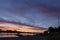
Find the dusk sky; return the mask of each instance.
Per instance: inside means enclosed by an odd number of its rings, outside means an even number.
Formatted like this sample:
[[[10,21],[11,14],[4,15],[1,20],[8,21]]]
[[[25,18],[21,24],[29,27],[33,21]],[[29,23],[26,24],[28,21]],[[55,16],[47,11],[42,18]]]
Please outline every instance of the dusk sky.
[[[4,20],[5,22],[5,20],[11,22],[17,22],[18,23],[19,22],[25,24],[27,24],[40,27],[46,27],[46,28],[50,26],[57,26],[58,22],[58,16],[60,16],[60,0],[0,0],[0,20]]]

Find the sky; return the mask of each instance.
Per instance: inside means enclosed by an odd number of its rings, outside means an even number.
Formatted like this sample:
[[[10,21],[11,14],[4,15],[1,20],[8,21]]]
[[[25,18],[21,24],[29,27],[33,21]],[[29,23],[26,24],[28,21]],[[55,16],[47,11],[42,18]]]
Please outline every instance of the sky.
[[[50,26],[57,26],[58,22],[58,16],[60,16],[60,0],[0,0],[0,20],[11,22],[17,22],[18,23],[19,22],[25,24],[31,25],[39,27],[44,27],[48,28]]]

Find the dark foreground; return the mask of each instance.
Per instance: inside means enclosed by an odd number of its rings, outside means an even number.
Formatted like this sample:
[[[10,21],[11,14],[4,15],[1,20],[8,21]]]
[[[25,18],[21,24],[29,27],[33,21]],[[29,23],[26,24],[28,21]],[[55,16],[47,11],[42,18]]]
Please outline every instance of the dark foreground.
[[[33,37],[27,36],[28,37],[24,36],[25,37],[22,36],[20,37],[13,37],[7,38],[9,37],[0,38],[0,40],[46,40],[46,38],[42,37],[35,37],[31,36]]]

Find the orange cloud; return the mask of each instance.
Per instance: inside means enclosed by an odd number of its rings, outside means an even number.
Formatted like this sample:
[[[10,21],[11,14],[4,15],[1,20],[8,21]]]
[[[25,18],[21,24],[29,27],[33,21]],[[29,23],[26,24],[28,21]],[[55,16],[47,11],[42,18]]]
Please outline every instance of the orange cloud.
[[[36,29],[38,28],[36,27],[34,27],[21,25],[10,23],[9,23],[5,22],[7,23],[3,22],[1,23],[0,21],[0,29],[5,30],[13,30],[11,31],[15,30],[21,32],[27,32],[38,33],[43,33],[45,31],[47,30]],[[6,24],[7,24],[7,25],[6,26]]]

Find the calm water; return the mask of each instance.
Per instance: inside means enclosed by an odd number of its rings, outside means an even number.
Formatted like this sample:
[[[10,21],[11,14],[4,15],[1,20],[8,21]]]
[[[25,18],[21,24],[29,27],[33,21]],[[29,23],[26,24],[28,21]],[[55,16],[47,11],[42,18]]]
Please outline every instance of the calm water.
[[[41,37],[33,36],[20,36],[20,37],[16,35],[18,33],[0,33],[0,40],[46,40],[46,38],[39,36]]]
[[[16,34],[18,33],[0,33],[0,37],[18,37]],[[19,33],[24,36],[30,35],[31,36],[36,35],[32,33]]]
[[[19,37],[15,35],[18,33],[0,33],[0,37]]]

